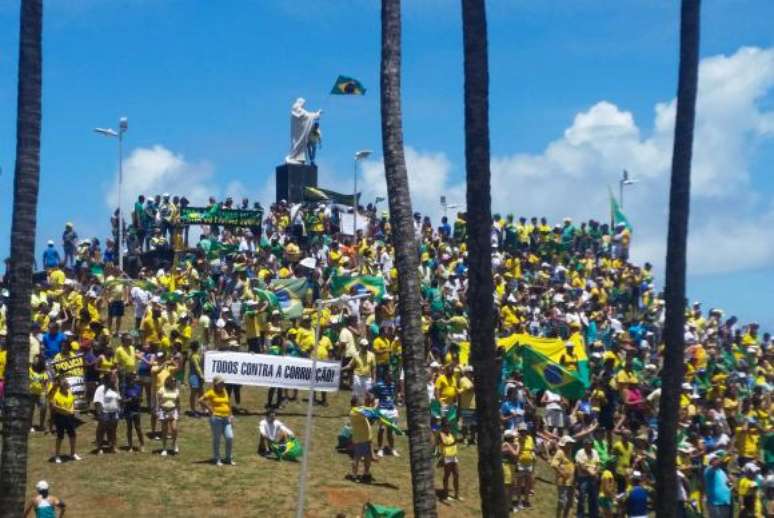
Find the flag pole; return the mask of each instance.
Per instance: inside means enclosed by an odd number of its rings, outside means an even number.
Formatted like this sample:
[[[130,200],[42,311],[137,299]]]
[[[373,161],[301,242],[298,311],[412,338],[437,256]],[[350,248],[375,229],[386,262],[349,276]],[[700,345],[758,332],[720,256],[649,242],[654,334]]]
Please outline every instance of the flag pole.
[[[304,518],[304,512],[306,483],[309,458],[311,454],[313,403],[314,405],[314,390],[316,383],[317,353],[320,333],[320,315],[323,307],[335,304],[345,299],[342,297],[332,299],[322,300],[316,300],[316,312],[317,320],[315,328],[314,343],[314,347],[312,353],[312,372],[305,423],[302,465],[299,478],[299,487],[296,514],[296,518]],[[369,297],[371,293],[367,293],[346,298],[346,300],[360,299]]]

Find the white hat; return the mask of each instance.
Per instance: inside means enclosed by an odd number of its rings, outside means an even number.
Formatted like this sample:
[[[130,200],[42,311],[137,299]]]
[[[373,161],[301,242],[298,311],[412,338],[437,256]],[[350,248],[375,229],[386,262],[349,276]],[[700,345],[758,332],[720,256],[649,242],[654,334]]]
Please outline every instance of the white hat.
[[[48,240],[48,243],[46,243],[50,246],[53,246],[54,245],[54,241],[52,240]],[[45,482],[44,480],[43,482]]]
[[[743,471],[751,473],[756,473],[761,470],[760,469],[758,465],[753,462],[747,462],[743,467]]]
[[[559,446],[564,446],[568,444],[576,443],[575,439],[569,435],[565,435],[560,438],[559,442]]]
[[[37,483],[35,487],[38,492],[48,491],[49,489],[49,485],[46,480],[42,480],[38,482]]]
[[[441,365],[436,361],[432,361],[430,365],[430,368],[440,368]]]
[[[363,346],[367,346],[369,345],[369,341],[365,338],[363,338],[359,340],[359,345]]]
[[[303,259],[299,262],[300,267],[301,266],[310,269],[314,269],[316,266],[316,259],[312,257],[307,257]]]
[[[691,390],[694,388],[690,385],[691,384],[686,382],[681,385],[682,390]]]
[[[642,478],[642,474],[640,471],[636,470],[632,472],[632,477],[633,479],[637,479]]]
[[[504,435],[505,438],[513,438],[517,436],[516,432],[513,432],[515,431],[508,429],[510,430],[506,430],[503,435]]]
[[[474,370],[473,366],[471,365],[465,365],[464,367],[463,365],[462,371],[467,373],[469,372],[473,372]]]

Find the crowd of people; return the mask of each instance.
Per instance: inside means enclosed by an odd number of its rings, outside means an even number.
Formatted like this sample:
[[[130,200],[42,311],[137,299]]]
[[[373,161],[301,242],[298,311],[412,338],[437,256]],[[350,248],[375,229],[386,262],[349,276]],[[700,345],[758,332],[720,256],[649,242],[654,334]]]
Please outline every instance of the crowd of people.
[[[368,225],[354,237],[341,234],[337,211],[324,204],[273,204],[255,228],[204,226],[196,243],[178,217],[186,198],[166,195],[138,199],[124,233],[124,249],[139,262],[131,280],[117,266],[118,215],[113,216],[113,235],[102,248],[97,239],[81,240],[69,222],[62,235],[61,257],[53,240],[41,256],[45,272],[34,285],[29,388],[36,398],[36,431],[54,431],[54,461],[78,460],[75,420],[78,412],[89,409],[97,416],[97,453],[116,449],[118,424],[124,421],[128,448],[144,451],[142,414],[150,412],[150,434],[161,441],[161,456],[178,452],[178,424],[183,415],[209,418],[212,434],[212,463],[232,465],[233,416],[243,410],[240,387],[215,376],[211,387],[204,386],[203,355],[208,350],[240,351],[341,361],[343,386],[352,392],[348,447],[353,459],[349,480],[371,482],[372,459],[399,454],[395,439],[404,399],[396,268],[389,215],[370,205],[361,212]],[[664,300],[655,285],[652,266],[629,263],[630,229],[624,224],[564,221],[552,227],[545,218],[519,218],[495,215],[491,233],[498,338],[521,334],[566,341],[560,367],[571,373],[578,369],[579,348],[589,359],[588,390],[579,398],[531,385],[522,368],[502,369],[501,402],[503,474],[514,513],[531,507],[538,462],[555,472],[557,517],[568,517],[574,508],[578,517],[646,516],[653,503],[655,447],[663,342]],[[687,307],[685,379],[681,396],[678,471],[681,516],[774,516],[774,441],[771,391],[774,373],[774,345],[756,322],[743,323],[720,308],[705,308],[699,301]],[[460,499],[459,449],[476,443],[475,371],[467,362],[468,336],[466,223],[464,212],[434,227],[429,217],[415,213],[414,226],[419,248],[422,313],[435,448],[442,473],[444,498]],[[275,414],[298,395],[285,388],[269,390],[257,451],[269,456],[295,435]],[[256,293],[275,279],[307,278],[309,285],[301,317],[289,319]],[[381,278],[386,290],[377,297],[357,298],[357,288],[317,313],[313,301],[332,296],[331,279],[358,275]],[[171,261],[142,265],[141,253],[161,249],[175,251]],[[3,290],[0,309],[0,384],[4,371],[5,301],[9,293]],[[232,201],[211,200],[210,207],[237,208]],[[64,436],[68,436],[69,456],[61,455]],[[67,382],[74,377],[84,380],[77,390]],[[328,405],[324,393],[314,403]],[[184,404],[182,387],[190,394]]]

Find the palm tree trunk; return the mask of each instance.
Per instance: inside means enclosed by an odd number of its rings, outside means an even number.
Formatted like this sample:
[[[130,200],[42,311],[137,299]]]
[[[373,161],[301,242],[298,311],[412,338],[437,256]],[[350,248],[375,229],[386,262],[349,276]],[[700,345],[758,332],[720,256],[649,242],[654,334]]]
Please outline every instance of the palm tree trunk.
[[[27,445],[32,413],[32,400],[29,392],[28,381],[32,282],[38,189],[41,121],[42,45],[42,0],[22,0],[21,5],[19,70],[17,116],[17,142],[11,239],[10,286],[10,298],[8,310],[8,343],[5,396],[3,413],[2,454],[0,458],[0,517],[17,517],[23,515],[27,475]]]
[[[656,482],[656,511],[659,518],[674,517],[677,513],[676,439],[678,420],[680,390],[684,377],[684,349],[686,256],[690,200],[690,178],[697,89],[700,22],[700,0],[683,0],[681,10],[679,78],[670,192],[665,292],[666,312],[664,331],[665,349],[658,428]]]
[[[470,311],[471,333],[471,356],[475,374],[476,409],[478,420],[478,470],[482,515],[486,517],[507,517],[509,513],[504,488],[501,454],[501,434],[496,383],[498,379],[494,331],[495,323],[490,233],[492,225],[490,183],[490,151],[488,117],[488,57],[486,13],[484,0],[462,0],[464,52],[465,148],[467,178],[468,266],[469,282],[467,296]]]
[[[411,202],[404,153],[400,91],[401,47],[401,0],[382,0],[381,22],[382,26],[380,83],[381,87],[381,114],[383,153],[394,248],[398,273],[399,293],[400,336],[403,347],[403,359],[411,466],[414,515],[424,517],[436,517],[436,511],[429,403],[426,389],[427,377],[424,362],[425,355],[423,334],[421,328],[421,304],[418,271],[418,249],[414,234]]]

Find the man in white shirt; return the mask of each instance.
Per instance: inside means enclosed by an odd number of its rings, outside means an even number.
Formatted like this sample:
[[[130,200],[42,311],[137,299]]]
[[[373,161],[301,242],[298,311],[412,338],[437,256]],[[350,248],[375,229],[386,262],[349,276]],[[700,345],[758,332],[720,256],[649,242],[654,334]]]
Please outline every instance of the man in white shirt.
[[[295,435],[286,425],[276,418],[275,410],[269,410],[265,418],[260,421],[259,426],[259,435],[258,454],[263,456],[272,454],[272,446],[276,444],[282,444]]]
[[[147,306],[150,300],[150,294],[138,286],[133,286],[130,292],[130,296],[132,300],[132,304],[134,305],[135,321],[135,329],[139,329],[140,324],[145,314]]]

